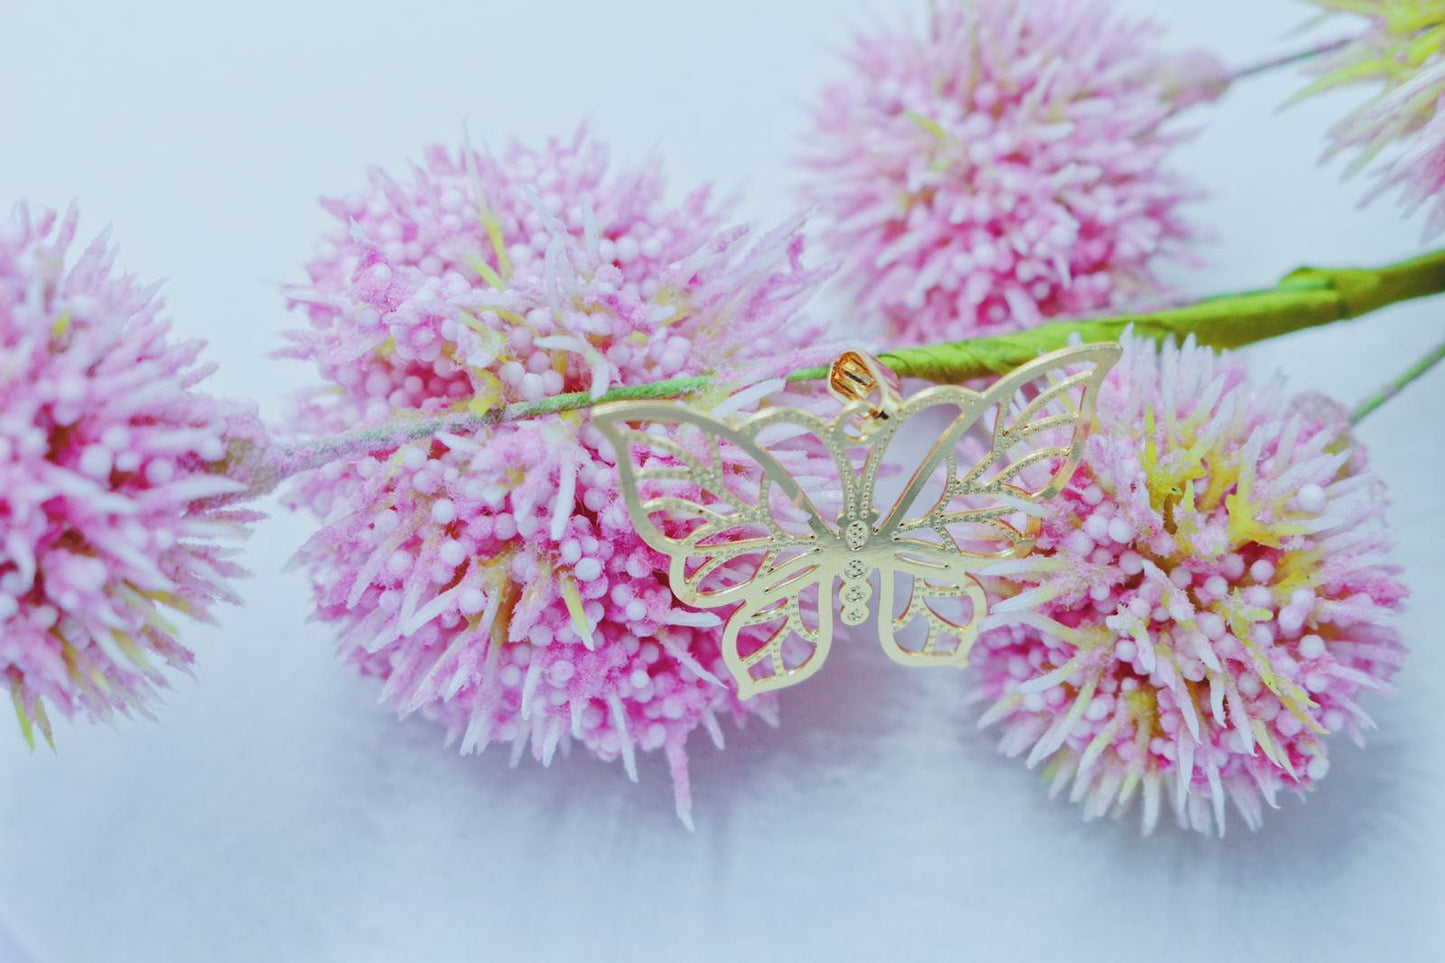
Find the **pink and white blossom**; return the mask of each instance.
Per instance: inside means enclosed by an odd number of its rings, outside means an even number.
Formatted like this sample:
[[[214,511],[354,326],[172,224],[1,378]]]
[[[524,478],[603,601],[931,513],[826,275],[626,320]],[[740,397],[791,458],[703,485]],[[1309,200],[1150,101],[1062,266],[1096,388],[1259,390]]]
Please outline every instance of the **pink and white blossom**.
[[[301,400],[294,424],[310,435],[577,392],[598,394],[620,385],[707,373],[738,384],[767,379],[828,357],[818,329],[798,312],[825,274],[803,266],[799,220],[760,235],[728,226],[706,189],[669,204],[657,163],[612,170],[606,149],[584,131],[538,150],[515,144],[500,155],[432,148],[404,180],[376,170],[364,190],[326,203],[339,222],[307,269],[311,280],[291,293],[310,321],[288,353],[316,364],[324,384]],[[465,753],[501,741],[546,763],[571,745],[623,764],[635,779],[637,754],[660,750],[670,763],[681,817],[690,819],[685,746],[699,726],[721,745],[723,718],[772,717],[773,699],[739,700],[720,658],[721,618],[679,605],[668,587],[665,559],[642,542],[620,502],[612,451],[583,415],[552,415],[463,436],[448,434],[324,468],[298,481],[290,496],[324,521],[301,555],[311,573],[320,617],[337,628],[341,652],[364,673],[382,679],[384,699],[395,711],[433,716]]]
[[[132,712],[146,715],[156,692],[177,671],[188,672],[195,656],[175,637],[174,613],[206,620],[216,601],[235,602],[227,583],[241,572],[228,545],[258,515],[222,504],[247,486],[226,476],[237,443],[265,444],[254,415],[196,390],[212,368],[199,362],[201,342],[172,340],[155,285],[144,285],[114,269],[115,253],[103,235],[72,257],[78,217],[74,209],[63,217],[20,206],[0,229],[0,674],[28,740],[36,727],[51,738],[50,712],[99,719]]]
[[[847,52],[846,73],[824,88],[812,109],[799,194],[822,214],[821,232],[831,252],[846,260],[842,275],[856,318],[881,326],[890,346],[1007,333],[1057,317],[1086,315],[1160,295],[1156,265],[1185,251],[1194,234],[1182,211],[1195,192],[1170,166],[1169,157],[1182,138],[1169,121],[1181,108],[1219,95],[1229,78],[1217,60],[1204,52],[1165,55],[1156,26],[1123,18],[1105,0],[942,0],[931,5],[926,21],[860,32]]]
[[[1083,804],[1086,818],[1121,812],[1141,797],[1144,829],[1152,830],[1163,808],[1197,831],[1223,831],[1230,806],[1253,828],[1286,790],[1304,794],[1329,772],[1329,738],[1340,733],[1358,741],[1371,726],[1366,705],[1375,692],[1385,692],[1406,651],[1392,622],[1407,594],[1390,557],[1383,484],[1371,471],[1340,407],[1317,395],[1289,396],[1281,380],[1251,385],[1241,360],[1191,345],[1158,348],[1143,339],[1126,338],[1124,358],[1109,376],[1098,402],[1098,424],[1071,485],[1048,509],[1034,555],[994,579],[991,624],[973,651],[971,672],[987,708],[980,725],[999,727],[1001,750],[1043,768],[1053,790]]]

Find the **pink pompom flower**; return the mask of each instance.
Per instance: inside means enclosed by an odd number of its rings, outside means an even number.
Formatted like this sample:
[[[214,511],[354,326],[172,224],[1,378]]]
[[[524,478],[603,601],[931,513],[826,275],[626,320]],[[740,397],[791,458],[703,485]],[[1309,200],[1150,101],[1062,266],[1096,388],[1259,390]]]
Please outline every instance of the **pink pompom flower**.
[[[1310,0],[1328,11],[1363,19],[1363,30],[1354,40],[1320,62],[1315,72],[1321,75],[1301,97],[1342,86],[1363,84],[1375,88],[1375,94],[1332,127],[1327,158],[1343,152],[1356,155],[1345,172],[1348,177],[1374,164],[1375,185],[1365,196],[1364,203],[1398,187],[1401,191],[1401,208],[1407,216],[1426,204],[1431,205],[1424,232],[1427,239],[1445,230],[1445,3],[1428,0]]]
[[[1337,405],[1316,395],[1288,398],[1280,381],[1253,387],[1240,360],[1191,345],[1161,348],[1131,337],[1098,399],[1098,429],[1088,440],[1081,468],[1043,521],[1036,554],[994,574],[995,608],[973,654],[971,672],[988,707],[980,723],[1002,728],[1001,750],[1044,766],[1053,789],[1083,803],[1087,819],[1123,809],[1142,795],[1144,829],[1153,830],[1166,795],[1181,825],[1222,832],[1230,802],[1253,828],[1283,789],[1304,793],[1328,772],[1327,737],[1342,731],[1358,741],[1371,723],[1359,701],[1367,690],[1386,690],[1405,650],[1391,621],[1407,593],[1387,559],[1391,542],[1383,520],[1385,494]]]
[[[1008,333],[1058,316],[1082,316],[1157,293],[1154,264],[1192,239],[1180,209],[1193,193],[1165,164],[1180,137],[1166,126],[1172,114],[1191,103],[1213,98],[1228,84],[1219,61],[1201,52],[1171,58],[1157,51],[1158,29],[1121,18],[1102,0],[943,0],[932,5],[925,27],[882,28],[857,35],[848,57],[849,74],[824,89],[812,112],[801,194],[825,216],[824,235],[832,250],[847,261],[843,277],[860,318],[884,324],[889,345]]]
[[[188,671],[194,656],[177,640],[166,610],[206,620],[214,601],[235,601],[226,583],[240,573],[226,544],[257,516],[222,504],[247,486],[226,476],[233,437],[260,443],[255,415],[220,403],[194,389],[212,368],[197,363],[200,342],[171,342],[156,291],[114,271],[114,252],[102,235],[67,265],[78,215],[34,214],[22,205],[0,229],[0,679],[8,689],[28,742],[35,726],[52,738],[47,704],[67,718],[80,714],[97,720],[118,712],[147,714],[147,705],[171,670]]]
[[[288,354],[317,363],[326,386],[302,399],[295,422],[309,435],[528,401],[579,390],[597,395],[617,385],[710,372],[748,384],[822,359],[818,329],[797,314],[824,275],[801,265],[800,221],[755,238],[742,229],[727,229],[705,189],[668,205],[657,163],[610,172],[607,151],[584,131],[536,150],[515,143],[502,155],[432,148],[406,181],[375,170],[367,189],[326,204],[342,224],[323,240],[306,285],[292,295],[311,320]],[[771,716],[772,699],[740,701],[721,664],[719,616],[683,608],[669,591],[664,560],[640,540],[620,502],[612,451],[585,417],[552,415],[463,436],[450,433],[318,470],[292,488],[292,499],[325,520],[304,551],[322,618],[338,627],[341,652],[365,674],[383,679],[385,701],[401,714],[422,710],[468,753],[500,740],[547,763],[556,751],[577,743],[605,761],[621,758],[634,779],[638,751],[662,750],[671,764],[680,816],[689,819],[685,743],[699,725],[721,744],[719,717]]]

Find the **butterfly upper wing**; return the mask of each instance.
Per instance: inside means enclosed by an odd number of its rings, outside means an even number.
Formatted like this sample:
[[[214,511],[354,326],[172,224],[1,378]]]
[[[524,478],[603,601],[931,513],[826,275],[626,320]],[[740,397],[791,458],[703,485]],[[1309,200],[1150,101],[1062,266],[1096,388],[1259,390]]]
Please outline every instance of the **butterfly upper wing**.
[[[836,567],[824,550],[834,539],[831,528],[789,466],[803,465],[804,446],[814,453],[827,447],[808,443],[833,431],[833,425],[805,411],[776,407],[731,424],[682,404],[659,402],[623,402],[596,407],[591,418],[615,449],[623,499],[637,531],[650,546],[669,556],[669,580],[674,594],[684,603],[702,607],[739,606],[728,620],[723,642],[724,658],[743,695],[790,685],[815,672],[826,656],[832,633],[832,596]],[[824,482],[824,487],[855,484],[835,463],[838,477]]]
[[[1098,393],[1108,372],[1122,352],[1118,343],[1105,343],[1055,351],[1013,371],[983,393],[983,415],[992,417],[989,451],[956,481],[955,499],[982,498],[1000,503],[999,507],[1036,506],[1060,493],[1077,470],[1095,415]],[[946,525],[970,518],[967,510],[956,513],[945,511],[941,520]],[[1032,547],[1031,535],[1037,531],[1039,514],[1028,512],[1030,532],[1025,551]]]
[[[1015,370],[981,393],[949,385],[916,394],[905,406],[900,422],[935,407],[953,414],[878,529],[889,555],[876,561],[881,574],[879,633],[884,650],[896,660],[910,664],[962,665],[987,613],[986,595],[972,572],[994,560],[1027,554],[1040,526],[1041,504],[1061,492],[1078,467],[1103,379],[1121,351],[1117,344],[1100,344],[1054,352]],[[873,455],[885,458],[886,440]]]
[[[755,579],[737,575],[743,568],[761,576],[799,555],[815,554],[827,526],[802,487],[756,439],[757,430],[735,427],[685,405],[663,402],[606,404],[595,409],[592,420],[614,447],[623,498],[636,529],[647,544],[671,557],[671,589],[686,604],[713,607],[739,602]]]

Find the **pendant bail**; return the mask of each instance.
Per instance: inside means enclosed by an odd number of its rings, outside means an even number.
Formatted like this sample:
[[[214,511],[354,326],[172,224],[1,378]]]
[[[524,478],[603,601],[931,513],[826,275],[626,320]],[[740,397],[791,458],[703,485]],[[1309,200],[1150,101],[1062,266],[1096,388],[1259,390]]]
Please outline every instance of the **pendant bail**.
[[[871,407],[869,419],[881,421],[894,417],[901,404],[900,378],[876,358],[864,352],[851,350],[840,355],[831,365],[827,381],[829,393],[844,404],[867,402]]]

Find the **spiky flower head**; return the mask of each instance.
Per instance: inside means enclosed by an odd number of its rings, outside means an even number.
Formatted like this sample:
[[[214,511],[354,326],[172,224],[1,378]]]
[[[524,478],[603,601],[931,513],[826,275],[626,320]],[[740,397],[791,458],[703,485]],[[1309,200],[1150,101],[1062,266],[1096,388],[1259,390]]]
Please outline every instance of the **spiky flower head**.
[[[302,401],[297,423],[314,434],[467,408],[476,411],[573,391],[598,393],[621,384],[711,372],[749,382],[819,359],[799,347],[815,343],[820,331],[796,315],[823,275],[802,267],[800,221],[758,237],[727,228],[706,189],[667,204],[657,163],[611,172],[607,151],[584,131],[536,150],[514,143],[502,155],[432,148],[406,181],[375,171],[367,189],[326,204],[341,222],[309,266],[311,283],[293,294],[312,322],[290,354],[316,362],[327,385]],[[340,650],[365,673],[385,679],[384,698],[400,714],[422,709],[468,752],[501,740],[548,763],[557,749],[578,743],[606,761],[621,758],[635,779],[635,750],[662,750],[672,766],[680,816],[689,818],[684,744],[699,725],[721,742],[720,716],[771,715],[770,699],[739,700],[721,665],[719,617],[681,607],[669,591],[663,558],[640,541],[620,501],[611,449],[584,416],[549,416],[468,436],[446,435],[322,470],[294,488],[293,498],[325,518],[325,526],[302,552],[313,574],[319,614],[340,629]]]
[[[67,264],[79,217],[74,209],[63,217],[20,206],[0,229],[0,673],[28,741],[35,727],[51,738],[50,710],[98,719],[117,713],[142,713],[171,670],[187,671],[194,657],[177,639],[167,611],[205,619],[216,600],[235,601],[225,583],[240,573],[224,543],[256,516],[219,504],[246,486],[225,476],[231,437],[259,440],[255,417],[194,390],[211,369],[197,363],[200,342],[172,342],[155,286],[143,286],[114,269],[114,252],[103,235]]]
[[[1345,172],[1348,177],[1374,165],[1375,184],[1364,198],[1365,202],[1398,187],[1401,191],[1401,209],[1408,215],[1430,202],[1425,228],[1427,239],[1445,230],[1445,0],[1310,0],[1331,13],[1363,18],[1364,28],[1356,39],[1319,62],[1317,79],[1299,98],[1347,85],[1362,85],[1375,89],[1372,97],[1331,127],[1327,158],[1341,152],[1355,155]]]
[[[814,108],[803,164],[802,196],[826,217],[826,243],[847,262],[844,277],[860,318],[885,324],[889,345],[1005,333],[1054,317],[1083,315],[1158,292],[1154,266],[1192,236],[1180,208],[1192,193],[1166,163],[1179,138],[1166,123],[1181,106],[1219,94],[1227,76],[1217,61],[1203,52],[1168,58],[1157,50],[1159,32],[1153,25],[1124,19],[1102,0],[939,0],[923,25],[871,30],[855,37],[845,76],[825,88]]]
[[[1230,803],[1253,828],[1282,790],[1306,791],[1328,772],[1327,737],[1341,731],[1358,740],[1371,723],[1359,701],[1363,690],[1385,690],[1405,651],[1391,621],[1406,593],[1387,557],[1391,542],[1383,521],[1385,495],[1338,406],[1316,395],[1288,397],[1281,381],[1251,386],[1241,360],[1187,344],[1177,349],[1127,337],[1124,354],[1098,399],[1098,427],[1088,440],[1081,468],[1043,522],[1036,555],[1011,565],[991,588],[1001,598],[973,654],[973,673],[988,707],[980,724],[1002,726],[1001,750],[1044,766],[1054,788],[1083,803],[1088,818],[1123,810],[1142,795],[1144,829],[1152,830],[1166,796],[1182,825],[1222,832]]]

